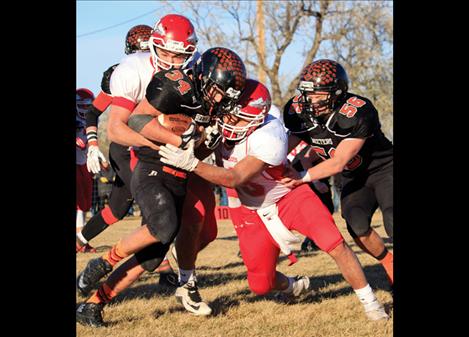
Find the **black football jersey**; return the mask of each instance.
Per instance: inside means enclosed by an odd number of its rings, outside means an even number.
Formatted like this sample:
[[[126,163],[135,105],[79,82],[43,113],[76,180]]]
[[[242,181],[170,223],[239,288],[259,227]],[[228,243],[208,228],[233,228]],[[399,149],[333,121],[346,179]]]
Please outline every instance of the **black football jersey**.
[[[393,145],[385,136],[381,129],[378,113],[371,101],[364,97],[351,93],[347,93],[343,104],[321,122],[301,112],[301,108],[298,103],[301,95],[296,96],[289,100],[284,108],[284,122],[290,133],[310,144],[316,153],[325,160],[334,156],[335,149],[342,140],[349,138],[366,138],[365,143],[355,157],[350,160],[342,173],[346,177],[352,177],[362,172],[371,172],[393,160]]]
[[[182,114],[194,118],[199,114],[203,114],[203,108],[193,82],[183,70],[172,70],[160,71],[154,75],[147,87],[145,97],[152,106],[163,114],[167,115]],[[157,152],[148,147],[139,147],[135,152],[140,160],[153,162],[160,157]]]

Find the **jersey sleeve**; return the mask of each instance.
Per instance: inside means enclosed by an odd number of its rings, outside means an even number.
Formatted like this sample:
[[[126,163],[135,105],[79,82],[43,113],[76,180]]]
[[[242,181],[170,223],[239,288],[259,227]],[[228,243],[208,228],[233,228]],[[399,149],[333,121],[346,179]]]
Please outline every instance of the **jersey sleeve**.
[[[136,105],[141,85],[139,76],[136,70],[127,63],[122,63],[117,66],[112,74],[110,82],[110,90],[113,97],[113,104],[119,105],[130,110]]]
[[[283,125],[278,121],[272,121],[272,126],[268,124],[255,132],[248,138],[249,144],[248,155],[253,156],[270,165],[275,166],[282,164],[285,160],[287,156],[288,146],[287,136],[283,128]]]
[[[378,113],[374,106],[370,103],[365,109],[361,109],[360,113],[357,116],[357,122],[351,134],[348,138],[367,138],[373,135],[374,132],[380,128]]]

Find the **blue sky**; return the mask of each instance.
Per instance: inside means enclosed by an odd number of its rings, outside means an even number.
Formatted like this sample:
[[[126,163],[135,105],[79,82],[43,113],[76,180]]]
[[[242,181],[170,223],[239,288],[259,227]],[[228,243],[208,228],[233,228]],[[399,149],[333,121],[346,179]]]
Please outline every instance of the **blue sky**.
[[[76,72],[77,78],[77,87],[85,87],[91,90],[96,94],[100,91],[100,84],[103,72],[110,66],[120,61],[124,56],[125,36],[130,28],[139,24],[146,24],[153,27],[154,24],[160,17],[175,11],[159,1],[76,1],[77,15],[76,40],[77,52],[76,56],[77,66]],[[288,71],[292,67],[294,72],[300,70],[295,67],[299,64],[282,63],[280,72]],[[286,51],[290,53],[301,53],[301,46],[293,46]],[[227,18],[227,24],[224,29],[234,28],[233,22]],[[191,16],[184,13],[188,18],[192,20]],[[175,0],[172,4],[178,4]],[[200,43],[201,48],[205,47]]]

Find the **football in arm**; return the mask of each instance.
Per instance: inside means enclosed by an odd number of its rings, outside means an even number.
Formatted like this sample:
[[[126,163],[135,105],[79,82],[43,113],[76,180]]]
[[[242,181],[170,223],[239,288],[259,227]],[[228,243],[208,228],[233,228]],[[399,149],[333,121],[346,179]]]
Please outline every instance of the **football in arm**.
[[[188,128],[192,122],[192,118],[186,115],[180,114],[174,114],[170,115],[164,114],[160,114],[157,118],[160,124],[175,134],[179,136],[185,132]]]

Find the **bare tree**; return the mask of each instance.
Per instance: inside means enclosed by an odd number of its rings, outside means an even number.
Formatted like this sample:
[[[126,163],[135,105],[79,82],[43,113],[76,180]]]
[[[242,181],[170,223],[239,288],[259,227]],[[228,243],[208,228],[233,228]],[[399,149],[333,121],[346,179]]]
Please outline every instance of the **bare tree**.
[[[274,104],[281,107],[294,95],[302,68],[316,59],[328,57],[339,61],[347,70],[351,83],[351,91],[368,97],[374,101],[380,113],[385,132],[392,137],[392,2],[382,1],[329,1],[325,0],[277,1],[263,1],[263,5],[266,42],[266,52],[264,56],[259,47],[256,25],[261,23],[256,22],[256,1],[202,1],[166,2],[171,11],[185,15],[192,19],[197,31],[202,49],[217,46],[223,46],[235,50],[244,60],[250,76],[255,78],[261,68],[267,76],[267,84],[271,91]],[[292,51],[301,49],[300,55],[292,57]],[[288,64],[289,71],[280,71]]]

